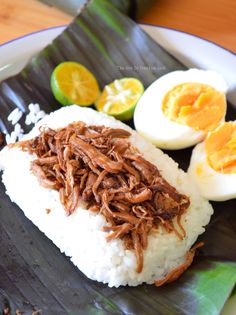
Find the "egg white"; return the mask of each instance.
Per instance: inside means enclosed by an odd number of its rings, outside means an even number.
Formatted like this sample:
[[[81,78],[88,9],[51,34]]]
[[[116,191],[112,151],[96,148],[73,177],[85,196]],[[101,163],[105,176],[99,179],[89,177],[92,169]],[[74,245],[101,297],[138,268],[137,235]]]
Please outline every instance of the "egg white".
[[[209,200],[216,201],[225,201],[231,199],[236,198],[236,174],[225,174],[217,172],[208,164],[207,159],[205,148],[205,141],[196,146],[193,150],[188,171],[188,173],[192,179],[196,184],[202,196]]]
[[[185,71],[174,71],[163,76],[150,85],[144,93],[136,106],[134,114],[134,122],[136,130],[146,138],[159,147],[165,149],[171,149],[171,150],[189,147],[201,141],[205,136],[205,131],[198,131],[189,126],[172,121],[165,116],[162,110],[163,97],[165,97],[166,93],[173,89],[177,85],[190,82],[200,83],[209,85],[221,92],[226,93],[227,89],[227,85],[223,77],[219,74],[213,71],[200,70],[196,69],[192,69]]]

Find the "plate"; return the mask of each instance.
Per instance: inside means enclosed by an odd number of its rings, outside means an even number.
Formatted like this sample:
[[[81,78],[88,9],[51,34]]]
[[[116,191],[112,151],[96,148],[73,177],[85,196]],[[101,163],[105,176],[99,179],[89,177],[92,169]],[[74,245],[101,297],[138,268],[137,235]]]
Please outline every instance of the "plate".
[[[14,223],[17,229],[22,229],[22,238],[16,239],[13,245],[10,241],[8,248],[1,249],[2,263],[0,260],[0,298],[3,294],[1,291],[1,282],[6,283],[13,280],[13,275],[3,275],[1,272],[1,264],[6,264],[9,255],[9,262],[17,261],[18,265],[21,262],[23,270],[15,270],[14,277],[25,277],[25,283],[32,283],[32,290],[38,289],[36,296],[41,300],[33,301],[28,301],[23,288],[22,289],[23,294],[20,298],[13,286],[7,298],[12,301],[16,300],[16,305],[19,305],[19,299],[23,300],[25,297],[25,306],[34,307],[34,303],[38,305],[43,305],[45,298],[44,294],[40,292],[45,281],[47,281],[47,289],[50,293],[47,297],[47,304],[43,307],[47,314],[51,314],[50,305],[56,305],[59,301],[63,300],[63,294],[68,296],[68,290],[84,292],[83,297],[88,290],[88,296],[93,295],[95,300],[100,302],[103,309],[107,302],[108,312],[103,314],[112,314],[112,307],[106,297],[117,294],[116,299],[119,304],[119,289],[116,289],[116,293],[105,286],[95,283],[93,292],[93,282],[82,275],[78,276],[77,269],[70,263],[66,257],[61,258],[62,266],[55,266],[52,258],[48,256],[48,252],[52,253],[52,257],[62,256],[55,246],[45,237],[42,237],[42,242],[37,243],[37,239],[41,232],[36,228],[21,214],[16,218],[15,212],[13,212],[12,219],[7,227],[0,234],[3,233],[6,240],[8,231]],[[229,86],[228,98],[235,107],[236,105],[236,79],[235,75],[236,63],[236,55],[225,49],[201,38],[174,30],[150,25],[142,25],[142,27],[149,35],[168,51],[189,67],[196,67],[215,70],[221,73],[225,78]],[[47,45],[65,29],[65,25],[33,33],[9,42],[0,46],[0,81],[18,72],[23,68],[30,58]],[[27,262],[30,258],[27,251],[27,246],[34,246],[35,250],[35,257],[31,258],[38,261],[36,264],[27,269]],[[15,253],[14,247],[18,248],[23,242],[27,244],[19,257],[11,257],[11,251]],[[67,315],[68,304],[56,306],[53,314],[62,314],[60,310],[64,308]],[[96,310],[88,303],[88,309],[86,309],[86,314],[95,314]],[[123,309],[128,311],[134,308],[131,300],[130,305],[122,305]],[[55,277],[60,285],[59,290],[53,290]],[[71,299],[74,304],[78,298],[75,292]],[[46,262],[47,272],[40,267],[44,265],[41,261]],[[81,277],[85,280],[83,285],[78,281]],[[97,288],[101,287],[101,293],[98,297]],[[28,292],[27,296],[34,296],[34,292]],[[60,274],[60,270],[67,271],[67,274]],[[0,200],[2,200],[1,192],[0,190]],[[131,314],[141,314],[137,312]],[[75,304],[70,307],[73,309]],[[88,302],[85,299],[84,304]],[[21,261],[24,256],[25,260]],[[128,296],[130,291],[127,291]],[[30,244],[27,243],[28,239]]]

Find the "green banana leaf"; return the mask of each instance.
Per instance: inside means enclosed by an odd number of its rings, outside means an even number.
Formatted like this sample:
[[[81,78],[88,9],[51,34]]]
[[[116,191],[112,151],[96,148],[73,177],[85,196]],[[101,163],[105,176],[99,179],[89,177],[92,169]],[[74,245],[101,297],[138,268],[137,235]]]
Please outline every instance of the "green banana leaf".
[[[0,310],[11,309],[11,314],[15,314],[18,309],[29,315],[34,311],[39,311],[43,314],[55,315],[74,314],[96,314],[175,315],[180,314],[203,315],[216,315],[220,313],[236,282],[236,200],[213,204],[215,213],[206,231],[200,238],[205,244],[189,269],[178,281],[159,288],[152,285],[143,285],[136,287],[121,287],[117,289],[89,280],[37,229],[9,199],[5,194],[4,186],[0,185]],[[17,75],[0,83],[0,129],[11,131],[7,116],[16,106],[26,113],[29,102],[38,102],[45,111],[50,112],[60,106],[53,97],[49,82],[52,71],[57,64],[65,60],[72,60],[81,62],[95,74],[101,87],[119,77],[132,76],[139,78],[146,87],[157,78],[168,72],[178,69],[185,69],[184,65],[171,56],[142,31],[139,26],[117,10],[107,0],[92,0],[66,30],[28,64],[26,68]],[[171,153],[184,169],[187,165],[192,150],[182,150]],[[230,105],[229,118],[235,117],[236,109]],[[22,119],[21,124],[26,132],[28,128]]]

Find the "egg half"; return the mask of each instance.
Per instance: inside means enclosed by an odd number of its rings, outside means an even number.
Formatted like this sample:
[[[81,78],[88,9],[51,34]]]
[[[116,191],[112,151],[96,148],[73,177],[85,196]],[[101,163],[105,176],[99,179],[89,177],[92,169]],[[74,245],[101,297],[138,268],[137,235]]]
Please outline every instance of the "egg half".
[[[203,140],[207,132],[217,127],[220,122],[224,121],[226,110],[226,99],[225,94],[227,90],[227,85],[223,77],[219,74],[213,71],[191,69],[186,71],[174,71],[163,76],[149,86],[140,99],[135,109],[134,116],[134,122],[136,130],[146,138],[159,147],[165,149],[182,149],[193,145]]]
[[[199,189],[201,195],[210,200],[217,201],[225,201],[236,197],[236,121],[232,122],[227,122],[223,123],[215,130],[209,133],[205,141],[197,145],[193,150],[189,167],[188,172],[191,177],[195,182]]]

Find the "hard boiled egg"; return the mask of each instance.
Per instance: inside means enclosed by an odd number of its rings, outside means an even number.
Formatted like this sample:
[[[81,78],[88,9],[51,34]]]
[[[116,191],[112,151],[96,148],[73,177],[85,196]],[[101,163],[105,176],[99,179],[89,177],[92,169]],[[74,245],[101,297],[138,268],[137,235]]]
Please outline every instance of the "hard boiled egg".
[[[227,86],[225,81],[221,75],[213,71],[191,69],[186,71],[175,71],[161,77],[149,86],[140,99],[135,109],[134,116],[134,122],[136,130],[146,138],[159,147],[165,149],[179,149],[191,146],[201,141],[209,130],[213,130],[220,122],[224,121],[226,110],[226,99],[225,94],[227,90]]]
[[[188,172],[197,185],[202,195],[209,200],[220,201],[224,201],[229,199],[236,198],[236,121],[234,122],[227,122],[223,123],[216,129],[208,134],[206,140],[195,147],[193,151]]]

